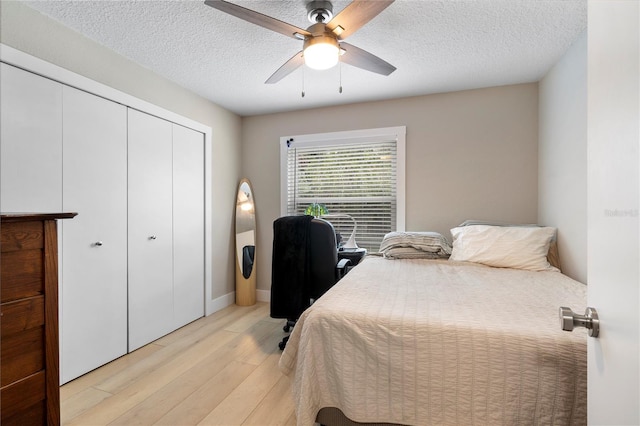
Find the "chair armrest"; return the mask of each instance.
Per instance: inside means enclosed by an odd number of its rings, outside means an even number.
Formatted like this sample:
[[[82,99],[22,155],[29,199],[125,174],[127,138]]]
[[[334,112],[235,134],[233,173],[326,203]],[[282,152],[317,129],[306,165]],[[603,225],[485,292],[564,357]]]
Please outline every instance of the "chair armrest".
[[[343,258],[344,259],[340,259],[336,267],[336,276],[337,280],[341,279],[347,273],[350,268],[349,268],[352,264],[351,260]]]

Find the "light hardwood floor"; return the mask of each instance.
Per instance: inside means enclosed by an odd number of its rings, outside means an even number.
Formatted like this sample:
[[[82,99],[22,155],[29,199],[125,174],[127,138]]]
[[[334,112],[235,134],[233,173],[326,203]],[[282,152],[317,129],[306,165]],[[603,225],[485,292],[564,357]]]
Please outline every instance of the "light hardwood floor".
[[[61,391],[61,415],[63,425],[295,425],[295,417],[289,379],[280,372],[277,365],[281,353],[277,344],[285,334],[282,329],[285,320],[270,319],[268,303],[259,303],[250,307],[231,306],[192,323],[158,340],[62,386]]]

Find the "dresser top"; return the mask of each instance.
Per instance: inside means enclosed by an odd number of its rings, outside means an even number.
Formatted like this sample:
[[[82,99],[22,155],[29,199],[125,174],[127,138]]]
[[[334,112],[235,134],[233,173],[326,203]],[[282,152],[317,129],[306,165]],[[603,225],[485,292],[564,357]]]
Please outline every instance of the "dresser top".
[[[0,221],[4,223],[7,222],[16,222],[25,221],[44,220],[69,219],[74,217],[78,214],[74,212],[58,213],[28,213],[24,212],[16,213],[6,213],[2,212],[0,215]]]

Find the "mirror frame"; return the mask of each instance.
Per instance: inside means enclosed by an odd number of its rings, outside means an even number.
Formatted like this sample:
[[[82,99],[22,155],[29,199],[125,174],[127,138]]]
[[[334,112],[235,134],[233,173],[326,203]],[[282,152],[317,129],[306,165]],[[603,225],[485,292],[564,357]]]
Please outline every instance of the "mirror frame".
[[[249,306],[256,303],[256,257],[257,253],[255,248],[257,236],[256,217],[256,207],[254,191],[249,179],[245,178],[240,180],[236,194],[235,221],[234,237],[235,239],[235,251],[234,256],[236,267],[236,279],[235,292],[236,304],[242,306]],[[254,248],[252,269],[248,277],[243,274],[243,266],[242,262],[245,243],[240,241],[239,235],[253,232],[253,244]],[[240,196],[243,191],[243,185],[248,186],[253,212],[248,219],[253,221],[252,226],[253,229],[245,230],[247,228],[242,226],[242,232],[238,233],[242,219],[245,223],[247,219],[243,219],[243,215],[242,205],[248,200],[242,200]]]

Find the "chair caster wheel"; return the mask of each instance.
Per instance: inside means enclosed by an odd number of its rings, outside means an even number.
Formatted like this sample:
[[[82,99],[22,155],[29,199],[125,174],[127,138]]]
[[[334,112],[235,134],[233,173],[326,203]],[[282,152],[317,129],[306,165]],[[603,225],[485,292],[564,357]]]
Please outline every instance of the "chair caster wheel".
[[[280,350],[284,350],[285,347],[288,341],[290,336],[287,336],[282,339],[282,340],[278,345],[280,349]]]
[[[283,329],[284,332],[289,332],[291,328],[288,324],[284,326]]]

